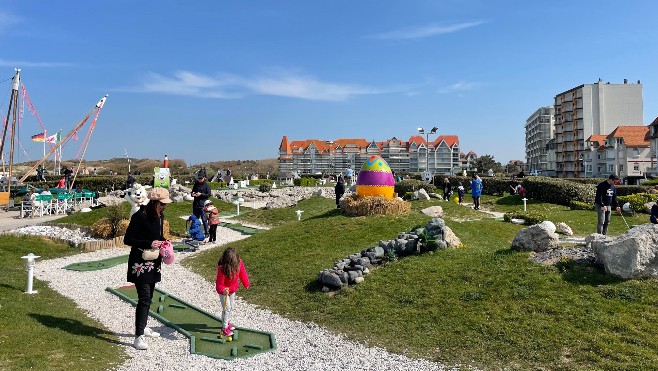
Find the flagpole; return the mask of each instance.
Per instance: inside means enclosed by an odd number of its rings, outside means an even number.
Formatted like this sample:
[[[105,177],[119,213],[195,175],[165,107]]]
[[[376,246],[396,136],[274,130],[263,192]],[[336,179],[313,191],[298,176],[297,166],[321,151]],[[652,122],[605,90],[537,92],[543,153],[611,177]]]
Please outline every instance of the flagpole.
[[[41,156],[45,156],[45,141],[44,139],[43,146],[43,155]],[[44,138],[47,138],[47,132],[44,128]]]

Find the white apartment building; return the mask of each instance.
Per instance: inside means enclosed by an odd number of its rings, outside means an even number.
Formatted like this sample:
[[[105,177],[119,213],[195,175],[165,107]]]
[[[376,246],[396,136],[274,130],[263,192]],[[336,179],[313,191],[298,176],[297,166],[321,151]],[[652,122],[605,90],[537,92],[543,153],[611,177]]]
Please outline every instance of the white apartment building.
[[[591,171],[594,177],[606,177],[611,174],[615,174],[626,181],[629,184],[634,184],[637,179],[645,178],[648,169],[651,167],[650,144],[648,140],[649,127],[645,126],[619,126],[613,132],[606,136],[593,136],[588,139],[588,143],[592,150],[591,155],[591,161],[592,169],[590,169],[590,161],[586,161],[586,166],[588,173]]]
[[[581,85],[559,94],[555,96],[554,104],[555,114],[555,138],[556,176],[565,178],[593,176],[586,172],[585,157],[587,149],[585,143],[586,139],[593,135],[608,135],[619,126],[643,126],[643,113],[642,86],[639,80],[634,84],[630,84],[625,79],[623,84],[611,84],[600,79],[597,83]]]
[[[646,139],[648,140],[650,147],[650,166],[646,169],[647,175],[653,177],[657,177],[658,175],[657,157],[658,153],[658,116],[652,123],[648,125],[648,131]]]
[[[525,129],[526,171],[529,172],[535,171],[541,174],[549,170],[548,155],[546,144],[553,138],[554,126],[554,107],[547,106],[538,109],[526,120]]]

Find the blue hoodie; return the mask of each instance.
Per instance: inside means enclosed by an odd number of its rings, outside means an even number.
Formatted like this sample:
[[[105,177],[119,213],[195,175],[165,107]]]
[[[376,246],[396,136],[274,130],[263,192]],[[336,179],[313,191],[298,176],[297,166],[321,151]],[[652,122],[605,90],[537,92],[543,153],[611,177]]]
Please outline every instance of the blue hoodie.
[[[201,226],[201,223],[196,216],[192,215],[191,214],[187,221],[191,221],[190,228],[188,232],[189,233],[191,238],[198,241],[202,241],[206,238],[205,237],[203,230]]]

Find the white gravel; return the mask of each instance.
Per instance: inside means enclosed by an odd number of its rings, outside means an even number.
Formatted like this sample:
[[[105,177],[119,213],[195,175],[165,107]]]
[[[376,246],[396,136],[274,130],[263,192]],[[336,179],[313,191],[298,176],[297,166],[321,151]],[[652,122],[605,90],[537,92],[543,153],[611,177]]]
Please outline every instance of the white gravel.
[[[71,263],[98,260],[129,253],[126,249],[108,249],[89,253],[36,262],[35,278],[49,282],[51,288],[72,299],[90,316],[117,334],[129,358],[116,369],[123,370],[155,369],[172,370],[441,370],[458,368],[390,353],[380,348],[367,347],[312,324],[289,320],[270,311],[248,303],[238,296],[232,322],[236,325],[274,333],[278,349],[245,359],[227,361],[189,354],[189,340],[174,330],[149,317],[149,326],[162,334],[160,338],[146,338],[150,349],[145,351],[135,350],[132,345],[134,338],[134,306],[105,291],[108,286],[116,288],[127,284],[125,263],[109,269],[84,272],[69,271],[61,268]],[[182,267],[178,262],[196,253],[177,253],[175,263],[163,266],[163,280],[155,287],[170,293],[215,315],[220,316],[219,298],[213,284]],[[218,244],[235,241],[247,237],[230,229],[218,227]],[[201,250],[207,249],[211,245],[202,245]]]

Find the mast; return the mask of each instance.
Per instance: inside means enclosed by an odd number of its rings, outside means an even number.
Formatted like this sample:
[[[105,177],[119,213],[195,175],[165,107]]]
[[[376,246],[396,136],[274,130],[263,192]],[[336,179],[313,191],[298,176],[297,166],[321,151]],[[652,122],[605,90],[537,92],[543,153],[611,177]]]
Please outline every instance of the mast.
[[[85,154],[94,129],[99,115],[108,96],[109,95],[105,95],[97,104],[96,106],[98,109],[90,127],[89,132],[87,136],[87,140],[85,144],[84,149],[78,163],[76,169],[78,170],[74,173],[73,178],[69,185],[69,189],[66,191],[70,191],[76,179],[79,172],[80,166]]]
[[[3,153],[6,136],[7,128],[9,124],[9,117],[12,115],[12,120],[11,139],[10,146],[9,167],[7,181],[7,192],[10,192],[11,188],[13,161],[16,122],[17,118],[18,92],[18,88],[20,84],[20,69],[15,69],[15,75],[13,79],[12,90],[7,116],[7,122],[4,126],[2,138],[2,143],[0,143],[0,154],[2,155],[3,173],[5,169],[4,164],[4,157]],[[12,114],[12,104],[14,109]]]

